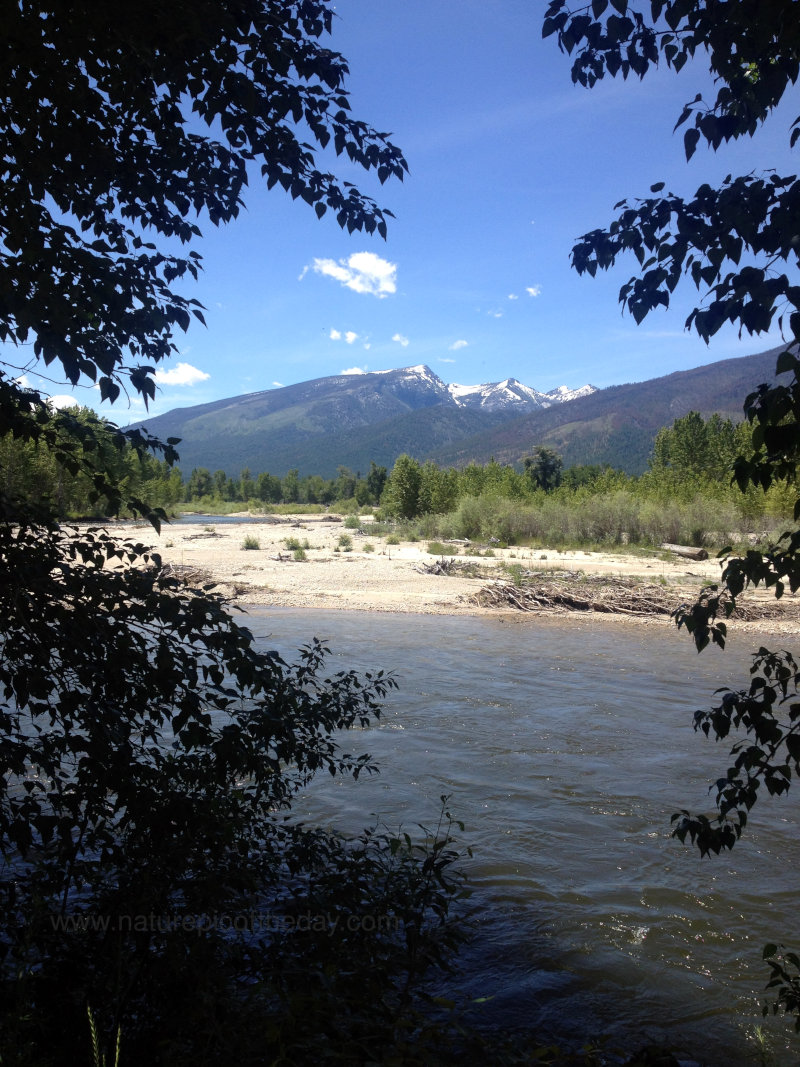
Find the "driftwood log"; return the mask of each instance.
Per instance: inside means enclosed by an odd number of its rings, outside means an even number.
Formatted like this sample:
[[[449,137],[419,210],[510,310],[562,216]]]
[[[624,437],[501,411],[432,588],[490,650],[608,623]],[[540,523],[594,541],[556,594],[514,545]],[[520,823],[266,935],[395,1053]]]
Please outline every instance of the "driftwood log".
[[[703,561],[708,559],[708,552],[704,549],[691,546],[686,546],[664,543],[659,547],[682,557],[697,561]]]

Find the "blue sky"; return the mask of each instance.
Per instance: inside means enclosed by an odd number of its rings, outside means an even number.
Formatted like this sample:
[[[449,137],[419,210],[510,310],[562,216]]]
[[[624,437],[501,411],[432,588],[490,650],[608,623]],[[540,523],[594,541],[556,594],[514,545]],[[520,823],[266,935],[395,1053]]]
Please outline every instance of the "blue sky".
[[[578,277],[569,266],[569,252],[576,237],[611,220],[616,201],[645,194],[656,180],[677,194],[690,194],[703,182],[770,167],[792,174],[788,142],[792,108],[777,113],[755,140],[726,147],[715,155],[701,146],[689,165],[684,158],[681,133],[671,133],[683,103],[711,87],[700,60],[677,76],[665,69],[638,81],[607,80],[590,91],[571,85],[569,58],[540,33],[545,2],[512,0],[339,0],[331,45],[350,62],[349,89],[355,115],[392,134],[410,164],[408,179],[384,186],[341,161],[337,173],[357,183],[397,215],[386,240],[342,233],[331,218],[317,219],[310,207],[253,183],[246,195],[247,211],[222,231],[205,222],[200,250],[206,267],[199,283],[186,292],[207,306],[207,330],[198,324],[177,339],[182,353],[163,368],[154,413],[356,369],[366,371],[426,363],[447,382],[470,384],[514,377],[541,390],[591,383],[599,387],[640,380],[767,348],[781,340],[777,334],[739,340],[733,330],[719,334],[709,347],[682,327],[697,292],[686,283],[669,311],[653,313],[640,328],[619,310],[618,288],[634,272],[634,260],[599,278]],[[143,409],[118,403],[101,409],[121,424],[143,417]],[[70,390],[81,403],[94,403],[92,390]]]

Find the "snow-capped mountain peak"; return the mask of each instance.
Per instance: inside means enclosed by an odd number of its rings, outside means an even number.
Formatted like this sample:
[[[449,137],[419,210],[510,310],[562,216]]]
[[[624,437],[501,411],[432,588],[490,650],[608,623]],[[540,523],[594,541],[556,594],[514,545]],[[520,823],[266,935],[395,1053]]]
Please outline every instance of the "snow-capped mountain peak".
[[[500,382],[475,385],[463,385],[454,383],[447,386],[448,391],[454,402],[461,407],[477,407],[487,411],[518,409],[523,411],[540,409],[578,397],[588,395],[595,391],[593,386],[587,385],[571,391],[566,385],[545,393],[523,384],[513,377]]]
[[[598,390],[593,386],[588,384],[576,389],[570,389],[564,385],[558,387],[543,395],[551,398],[554,403],[561,403],[581,397],[590,395]]]

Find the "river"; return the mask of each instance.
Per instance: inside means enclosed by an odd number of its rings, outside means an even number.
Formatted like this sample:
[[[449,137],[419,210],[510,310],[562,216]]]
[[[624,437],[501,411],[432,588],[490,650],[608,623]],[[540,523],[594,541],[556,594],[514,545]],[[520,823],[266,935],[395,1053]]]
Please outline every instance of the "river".
[[[670,815],[681,808],[709,811],[708,783],[726,769],[728,746],[706,740],[691,729],[692,711],[711,705],[718,685],[745,683],[755,637],[734,636],[726,653],[712,648],[698,657],[685,635],[659,625],[620,625],[603,621],[395,615],[256,609],[246,621],[262,643],[287,655],[314,636],[328,640],[334,656],[329,668],[385,669],[395,672],[401,688],[387,699],[382,724],[347,742],[351,751],[369,751],[380,763],[381,775],[353,781],[319,781],[297,805],[298,813],[355,833],[377,812],[391,827],[436,822],[440,794],[449,794],[451,812],[466,824],[463,841],[475,854],[465,862],[473,888],[477,930],[450,991],[491,1000],[476,1011],[479,1024],[533,1028],[547,1040],[568,1042],[605,1034],[611,1043],[633,1049],[647,1041],[668,1041],[712,1065],[758,1063],[756,1028],[764,1025],[775,1065],[797,1063],[799,1044],[785,1019],[760,1019],[766,973],[760,950],[770,940],[797,944],[796,901],[800,796],[758,802],[745,838],[725,856],[707,859],[670,837]]]

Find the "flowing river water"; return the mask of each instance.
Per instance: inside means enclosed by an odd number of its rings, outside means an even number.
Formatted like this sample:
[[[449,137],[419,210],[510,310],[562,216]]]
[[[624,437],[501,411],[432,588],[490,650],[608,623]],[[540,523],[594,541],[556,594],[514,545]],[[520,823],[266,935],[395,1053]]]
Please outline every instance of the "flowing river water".
[[[474,851],[465,861],[472,885],[477,928],[450,991],[488,999],[474,1020],[496,1026],[532,1028],[549,1041],[574,1041],[600,1035],[631,1050],[648,1041],[668,1041],[708,1064],[759,1063],[756,1028],[763,1024],[775,1064],[797,1063],[800,1044],[783,1018],[762,1021],[760,1011],[767,971],[760,954],[766,941],[796,943],[799,796],[759,802],[744,838],[732,852],[708,860],[670,837],[670,816],[681,808],[710,811],[708,784],[727,768],[729,745],[706,740],[691,729],[693,710],[711,706],[717,686],[747,684],[750,651],[760,643],[753,635],[735,635],[724,653],[711,648],[698,657],[686,636],[661,625],[615,624],[604,621],[330,613],[256,608],[246,622],[264,645],[287,656],[315,635],[332,647],[331,672],[352,667],[394,671],[401,687],[387,699],[381,725],[347,739],[349,751],[369,751],[380,762],[381,774],[353,781],[319,781],[297,805],[298,813],[355,833],[377,812],[390,827],[436,824],[440,794],[450,794],[449,809],[466,824],[462,842]]]

